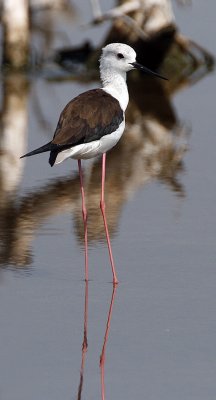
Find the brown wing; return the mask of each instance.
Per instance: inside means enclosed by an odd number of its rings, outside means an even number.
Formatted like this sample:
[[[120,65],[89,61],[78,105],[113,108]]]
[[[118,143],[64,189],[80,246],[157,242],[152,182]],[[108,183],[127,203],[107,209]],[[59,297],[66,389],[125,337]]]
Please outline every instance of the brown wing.
[[[58,145],[59,149],[72,146],[79,144],[88,142],[99,139],[103,136],[111,133],[115,131],[123,120],[123,112],[118,101],[110,95],[100,89],[95,89],[86,92],[78,96],[67,104],[60,116],[55,133],[53,138],[52,143]]]

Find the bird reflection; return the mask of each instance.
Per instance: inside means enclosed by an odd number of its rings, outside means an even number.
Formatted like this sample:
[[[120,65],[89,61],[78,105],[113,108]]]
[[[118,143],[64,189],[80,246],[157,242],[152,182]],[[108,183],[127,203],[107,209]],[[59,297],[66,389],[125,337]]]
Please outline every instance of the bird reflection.
[[[82,396],[84,377],[85,363],[88,346],[88,305],[89,291],[88,280],[85,283],[85,291],[84,314],[84,330],[83,334],[82,353],[81,359],[80,378],[78,390],[77,400],[81,400]],[[106,358],[105,360],[106,348],[107,344],[109,335],[112,316],[117,286],[113,284],[113,288],[110,303],[107,319],[105,332],[103,344],[101,353],[100,358],[100,363],[101,385],[101,396],[102,400],[105,400],[105,366]]]

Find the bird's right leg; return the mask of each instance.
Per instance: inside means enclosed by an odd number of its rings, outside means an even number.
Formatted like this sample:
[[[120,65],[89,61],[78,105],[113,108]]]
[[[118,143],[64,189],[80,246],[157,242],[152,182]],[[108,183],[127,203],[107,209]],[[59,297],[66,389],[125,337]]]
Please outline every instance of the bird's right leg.
[[[85,195],[83,181],[83,177],[82,170],[81,161],[79,158],[78,163],[78,165],[80,181],[80,186],[82,201],[82,212],[84,227],[84,232],[85,250],[85,280],[87,283],[88,279],[88,245],[87,226],[87,211],[85,201]]]
[[[104,196],[105,196],[104,192],[105,184],[106,162],[106,153],[103,153],[102,158],[102,176],[101,193],[101,197],[100,206],[103,218],[106,236],[108,247],[109,254],[113,277],[113,285],[119,284],[118,283],[118,282],[116,274],[112,251],[110,239],[109,235],[108,226],[106,218],[105,205],[105,200]]]

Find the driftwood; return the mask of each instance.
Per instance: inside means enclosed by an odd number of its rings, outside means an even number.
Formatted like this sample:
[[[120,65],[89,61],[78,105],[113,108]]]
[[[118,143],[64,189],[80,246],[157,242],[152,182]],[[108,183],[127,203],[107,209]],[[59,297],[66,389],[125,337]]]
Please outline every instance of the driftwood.
[[[112,26],[102,46],[112,42],[121,42],[129,44],[134,48],[138,55],[138,60],[145,65],[155,69],[159,68],[170,51],[172,51],[171,57],[175,57],[177,52],[179,57],[188,57],[188,63],[193,63],[194,69],[200,66],[200,64],[206,64],[207,68],[212,68],[214,61],[213,56],[203,48],[193,41],[189,39],[180,33],[176,24],[171,0],[118,0],[118,6],[105,13],[102,12],[99,0],[92,1],[93,17],[93,23],[100,23],[106,20],[112,20]],[[189,2],[189,0],[178,0],[182,5]],[[197,58],[197,53],[201,54],[201,58]]]
[[[107,19],[111,19],[115,20],[118,19],[122,19],[124,25],[128,24],[131,29],[134,36],[139,35],[143,36],[143,38],[148,38],[152,35],[162,30],[168,26],[175,24],[175,20],[170,0],[120,0],[118,6],[110,10],[103,14],[98,3],[96,8],[94,1],[93,6],[94,21],[99,22],[103,21]],[[123,26],[122,29],[126,29]]]

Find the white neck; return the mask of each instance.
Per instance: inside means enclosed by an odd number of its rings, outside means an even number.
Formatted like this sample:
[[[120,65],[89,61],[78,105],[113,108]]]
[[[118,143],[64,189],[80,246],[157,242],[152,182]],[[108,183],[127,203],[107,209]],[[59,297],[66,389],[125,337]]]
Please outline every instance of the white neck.
[[[123,111],[125,111],[127,107],[129,99],[128,90],[126,80],[126,72],[120,71],[116,71],[109,68],[104,68],[104,66],[101,66],[100,70],[100,74],[102,83],[102,87],[106,92],[110,94],[118,100]]]

